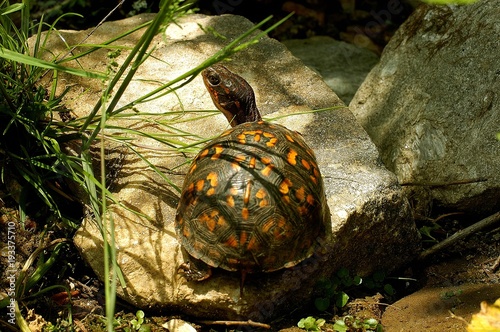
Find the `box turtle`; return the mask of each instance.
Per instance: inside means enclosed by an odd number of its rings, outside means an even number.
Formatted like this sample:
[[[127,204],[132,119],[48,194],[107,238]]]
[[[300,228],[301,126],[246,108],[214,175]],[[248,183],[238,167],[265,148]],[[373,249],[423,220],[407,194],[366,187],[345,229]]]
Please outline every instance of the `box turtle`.
[[[203,79],[215,105],[227,118],[232,127],[206,145],[194,159],[186,176],[176,214],[175,227],[182,246],[191,257],[189,261],[181,266],[180,271],[190,280],[204,280],[210,276],[210,267],[216,267],[231,271],[241,271],[242,281],[247,273],[273,271],[294,266],[312,255],[320,239],[325,238],[326,228],[330,217],[324,191],[323,181],[312,150],[307,146],[300,134],[277,124],[263,122],[256,106],[254,92],[245,80],[221,65],[213,65],[202,72]]]

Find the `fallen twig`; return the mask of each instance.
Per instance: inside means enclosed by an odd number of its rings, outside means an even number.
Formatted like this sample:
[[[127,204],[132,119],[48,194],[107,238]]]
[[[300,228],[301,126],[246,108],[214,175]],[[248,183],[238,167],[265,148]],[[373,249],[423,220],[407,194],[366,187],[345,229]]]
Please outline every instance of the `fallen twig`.
[[[446,187],[456,185],[461,185],[488,181],[488,179],[486,178],[476,178],[472,179],[466,179],[453,181],[433,182],[404,182],[399,184],[402,186],[419,186],[432,188],[441,187]]]
[[[439,251],[440,251],[454,243],[482,229],[492,225],[500,220],[500,211],[464,229],[457,232],[451,236],[439,243],[421,253],[418,260],[424,260],[430,255],[434,254]]]
[[[497,270],[500,265],[500,254],[499,256],[496,260],[491,268],[491,272],[493,272],[493,273]]]
[[[235,321],[215,320],[204,320],[202,321],[198,321],[198,323],[208,325],[215,325],[236,326],[249,326],[263,328],[270,329],[271,327],[270,325],[262,323],[251,321],[253,320],[243,321]]]
[[[466,326],[470,323],[462,317],[460,316],[455,315],[451,310],[448,310],[449,313],[451,318],[454,318],[459,320],[466,324]]]
[[[451,216],[464,214],[464,212],[451,212],[453,213],[448,213],[440,215],[439,216],[435,218],[431,218],[422,216],[418,216],[418,221],[419,220],[429,221],[434,223],[438,223],[441,219],[447,218]],[[417,217],[415,218],[416,220],[417,218]]]

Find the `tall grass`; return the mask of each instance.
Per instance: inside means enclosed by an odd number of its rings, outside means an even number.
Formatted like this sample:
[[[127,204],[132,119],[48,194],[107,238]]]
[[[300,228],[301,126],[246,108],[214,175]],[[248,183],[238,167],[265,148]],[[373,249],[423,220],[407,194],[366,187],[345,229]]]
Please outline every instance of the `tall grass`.
[[[88,45],[85,51],[75,54],[75,45],[68,45],[67,57],[42,60],[42,51],[46,42],[51,35],[57,33],[55,26],[42,22],[32,25],[30,19],[30,0],[25,0],[21,3],[10,4],[7,0],[0,4],[0,93],[4,99],[0,101],[0,175],[2,182],[7,185],[14,183],[21,189],[11,192],[19,205],[21,223],[28,215],[36,213],[41,207],[61,221],[70,230],[76,229],[80,221],[65,210],[66,201],[77,199],[62,189],[66,179],[78,184],[85,192],[93,215],[101,231],[104,241],[104,259],[107,330],[112,332],[117,283],[126,286],[116,261],[113,220],[107,212],[107,201],[118,204],[106,187],[105,145],[110,141],[118,141],[178,190],[164,173],[157,169],[134,146],[134,138],[145,137],[157,140],[171,149],[182,151],[192,149],[191,145],[182,143],[176,136],[193,135],[176,129],[175,122],[182,121],[175,112],[166,112],[172,119],[161,123],[167,131],[175,135],[163,135],[113,126],[113,137],[107,134],[110,119],[125,118],[151,121],[150,114],[129,111],[135,106],[157,97],[170,93],[190,82],[205,68],[255,43],[263,36],[289,17],[255,35],[256,30],[265,24],[270,17],[237,38],[207,60],[176,78],[124,106],[117,107],[118,102],[140,66],[151,55],[150,44],[157,33],[188,11],[189,4],[181,0],[163,0],[160,11],[152,21],[98,45]],[[105,85],[102,95],[88,116],[67,121],[56,120],[56,114],[60,109],[62,100],[67,90],[56,96],[60,72],[86,77]],[[101,73],[72,68],[65,65],[100,49],[141,28],[147,29],[121,66],[113,73]],[[56,259],[61,245],[60,241],[47,247],[55,247],[49,260],[38,256],[40,269],[28,276],[26,267],[20,274],[16,294],[17,302],[22,301]],[[97,144],[100,148],[100,167],[96,176],[90,149]],[[69,155],[64,152],[64,144],[79,141],[80,153],[76,155]],[[16,304],[18,325],[24,330],[27,326]],[[18,27],[12,19],[12,14],[21,14],[21,23]],[[41,79],[49,74],[51,79],[47,89],[41,83]],[[29,48],[28,39],[31,35],[34,41]],[[36,260],[30,258],[29,265]]]

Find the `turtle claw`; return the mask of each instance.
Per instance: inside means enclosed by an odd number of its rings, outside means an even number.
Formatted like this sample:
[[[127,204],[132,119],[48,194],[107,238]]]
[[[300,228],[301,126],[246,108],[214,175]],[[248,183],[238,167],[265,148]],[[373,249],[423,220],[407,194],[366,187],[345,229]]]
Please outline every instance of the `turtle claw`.
[[[180,265],[178,269],[178,273],[182,275],[189,281],[202,281],[208,279],[212,274],[211,268],[207,265],[200,261],[200,263],[190,261],[184,263]]]

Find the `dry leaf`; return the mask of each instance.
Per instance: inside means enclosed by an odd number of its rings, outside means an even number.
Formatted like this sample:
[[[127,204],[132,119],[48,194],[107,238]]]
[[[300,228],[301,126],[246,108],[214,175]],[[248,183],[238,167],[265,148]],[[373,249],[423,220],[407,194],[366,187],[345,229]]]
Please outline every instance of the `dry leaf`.
[[[500,332],[500,298],[492,305],[488,305],[485,301],[481,302],[481,308],[480,312],[472,316],[472,319],[470,323],[467,328],[467,332]]]

